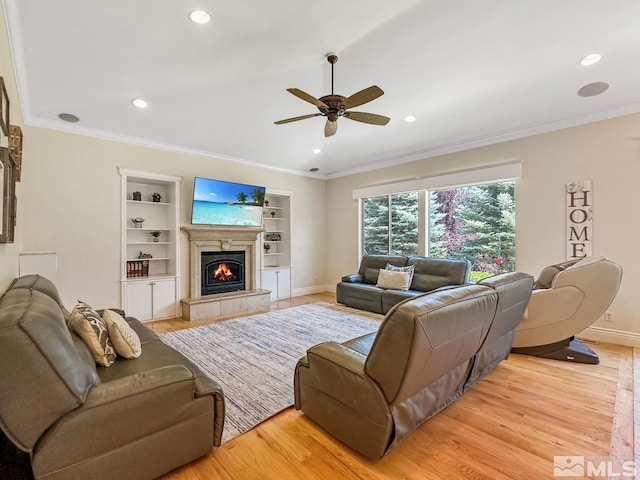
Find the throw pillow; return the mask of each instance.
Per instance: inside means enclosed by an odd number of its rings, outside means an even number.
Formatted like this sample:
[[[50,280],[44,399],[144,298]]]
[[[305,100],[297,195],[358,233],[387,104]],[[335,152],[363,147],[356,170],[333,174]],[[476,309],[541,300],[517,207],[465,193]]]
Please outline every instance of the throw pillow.
[[[117,354],[127,359],[134,359],[139,357],[142,353],[141,342],[139,336],[122,316],[115,312],[107,309],[103,313],[102,317],[107,326],[110,339],[114,346]]]
[[[116,359],[116,352],[109,338],[107,325],[97,312],[84,302],[79,301],[71,313],[68,322],[69,328],[80,336],[90,350],[96,362],[101,366],[108,367],[114,363]]]
[[[411,285],[411,281],[412,281],[415,269],[415,265],[412,264],[404,266],[397,266],[387,263],[386,268],[386,270],[394,271],[405,272],[409,273],[409,285]]]
[[[408,290],[411,280],[409,272],[401,272],[383,269],[380,270],[376,287],[387,289],[402,290]]]

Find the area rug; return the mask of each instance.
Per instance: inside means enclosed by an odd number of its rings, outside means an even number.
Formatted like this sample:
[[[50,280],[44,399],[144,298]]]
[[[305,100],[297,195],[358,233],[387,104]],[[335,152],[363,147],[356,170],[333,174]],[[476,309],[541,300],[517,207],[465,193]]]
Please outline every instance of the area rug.
[[[224,390],[226,409],[223,443],[249,430],[294,403],[293,381],[295,365],[309,347],[321,342],[333,340],[339,342],[376,331],[383,316],[323,302],[316,303],[228,320],[208,325],[181,330],[161,335],[162,341],[181,352],[196,364],[209,376],[220,384]]]

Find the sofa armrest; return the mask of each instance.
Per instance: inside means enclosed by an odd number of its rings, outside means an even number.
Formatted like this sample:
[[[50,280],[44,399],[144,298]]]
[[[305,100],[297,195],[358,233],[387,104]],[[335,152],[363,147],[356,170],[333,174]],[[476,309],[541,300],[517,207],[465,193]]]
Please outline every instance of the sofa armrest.
[[[378,386],[364,371],[366,356],[359,352],[344,345],[334,342],[325,342],[308,349],[306,356],[297,363],[295,379],[297,384],[302,379],[300,375],[302,369],[308,369],[309,375],[305,377],[312,383],[314,388],[321,390],[348,407],[359,411],[364,415],[370,418],[386,419],[386,415],[389,411],[387,403],[382,391]],[[298,402],[297,387],[300,385],[296,385],[296,408]]]
[[[351,275],[346,275],[341,278],[342,283],[343,282],[350,283],[362,283],[364,279],[362,275],[358,274],[349,274]]]
[[[213,432],[214,417],[214,400],[212,395],[211,400],[194,398],[194,374],[183,365],[172,365],[132,375],[98,385],[91,389],[84,404],[62,418],[39,439],[32,461],[34,473],[41,474],[67,468],[71,465],[78,465],[85,461],[126,447],[158,433],[196,419],[200,422],[211,422]],[[213,446],[213,435],[210,442]]]
[[[140,373],[100,384],[91,389],[85,403],[81,408],[97,408],[101,406],[126,399],[134,395],[138,395],[146,393],[150,391],[160,389],[181,383],[189,384],[189,388],[193,397],[195,379],[194,375],[187,367],[180,365],[171,365]]]
[[[371,458],[379,458],[383,456],[391,440],[394,430],[394,423],[390,407],[378,385],[364,371],[365,355],[344,345],[331,342],[317,345],[309,349],[306,356],[299,361],[294,375],[295,406],[330,433],[352,448]]]

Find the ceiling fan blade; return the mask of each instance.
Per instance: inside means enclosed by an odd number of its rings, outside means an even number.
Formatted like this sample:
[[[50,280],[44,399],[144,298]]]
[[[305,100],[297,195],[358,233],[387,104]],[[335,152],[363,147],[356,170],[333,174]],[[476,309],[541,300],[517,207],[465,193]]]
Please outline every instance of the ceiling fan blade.
[[[383,90],[378,87],[374,85],[358,92],[352,95],[345,100],[344,105],[345,109],[352,108],[364,104],[373,100],[379,97],[384,94]]]
[[[328,110],[329,108],[325,103],[305,92],[296,88],[288,88],[287,91],[301,99],[310,103],[320,108]]]
[[[329,137],[335,135],[337,131],[337,121],[335,121],[327,120],[327,121],[325,125],[325,132],[324,130],[325,137]]]
[[[360,112],[346,112],[342,115],[348,119],[369,124],[385,126],[390,120],[390,118],[385,116],[375,114]]]
[[[297,121],[315,117],[319,116],[323,116],[322,115],[321,113],[317,113],[315,114],[311,114],[295,117],[273,122],[278,125],[279,125]]]

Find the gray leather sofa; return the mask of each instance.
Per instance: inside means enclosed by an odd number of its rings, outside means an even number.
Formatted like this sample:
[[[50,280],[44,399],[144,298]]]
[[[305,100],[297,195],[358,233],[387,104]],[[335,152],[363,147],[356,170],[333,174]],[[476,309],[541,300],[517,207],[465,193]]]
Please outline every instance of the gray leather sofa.
[[[21,450],[29,454],[33,474],[36,479],[58,480],[67,479],[152,479],[210,452],[213,446],[220,444],[224,420],[224,395],[219,385],[178,352],[161,342],[155,334],[136,319],[127,318],[128,324],[137,332],[142,344],[142,355],[134,360],[118,359],[110,368],[97,367],[94,358],[82,340],[67,328],[69,313],[64,307],[52,282],[36,274],[17,278],[0,300],[0,426],[7,438]]]
[[[297,365],[294,378],[295,407],[334,436],[355,450],[371,458],[381,458],[424,422],[453,402],[509,355],[516,328],[529,301],[534,277],[523,273],[514,272],[491,277],[475,284],[440,290],[408,299],[398,304],[387,313],[377,332],[341,343],[327,342],[311,347]]]
[[[338,302],[351,307],[385,314],[396,304],[406,299],[449,285],[461,285],[468,282],[471,266],[469,261],[461,259],[443,259],[418,256],[382,255],[364,255],[362,259],[357,273],[344,276],[336,287],[336,296]],[[398,267],[415,266],[411,284],[408,290],[386,289],[376,286],[380,269],[384,269],[389,264]]]

